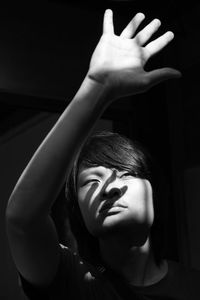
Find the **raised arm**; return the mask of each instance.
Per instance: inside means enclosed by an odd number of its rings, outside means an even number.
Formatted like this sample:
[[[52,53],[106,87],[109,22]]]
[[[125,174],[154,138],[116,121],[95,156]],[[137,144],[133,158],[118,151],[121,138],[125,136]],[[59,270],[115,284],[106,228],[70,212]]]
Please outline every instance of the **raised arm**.
[[[159,27],[160,21],[154,20],[135,36],[135,31],[145,17],[142,13],[137,14],[118,37],[114,34],[114,30],[111,10],[105,10],[103,26],[103,33],[91,59],[89,69],[81,86],[74,98],[63,113],[35,153],[19,179],[10,197],[6,210],[7,229],[11,250],[17,268],[26,279],[35,285],[46,285],[50,283],[55,275],[59,261],[59,246],[56,231],[52,220],[49,214],[52,205],[56,198],[70,171],[76,155],[90,134],[94,126],[106,108],[115,100],[120,97],[143,92],[154,85],[166,79],[179,77],[181,73],[176,70],[168,68],[145,72],[144,67],[148,59],[167,45],[173,39],[173,34],[168,32],[148,44],[148,40]]]

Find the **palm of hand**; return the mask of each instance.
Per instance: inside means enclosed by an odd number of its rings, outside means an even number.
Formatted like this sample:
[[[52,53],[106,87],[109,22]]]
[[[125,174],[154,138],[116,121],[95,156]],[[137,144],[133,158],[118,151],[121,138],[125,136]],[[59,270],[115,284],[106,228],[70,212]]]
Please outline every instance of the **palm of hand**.
[[[164,68],[148,72],[143,69],[148,59],[167,45],[173,38],[173,33],[168,32],[146,45],[145,44],[153,34],[160,27],[160,21],[155,19],[142,30],[134,36],[136,30],[144,18],[144,14],[137,14],[131,21],[123,31],[120,36],[115,35],[114,32],[112,18],[112,14],[109,10],[105,13],[104,20],[104,27],[103,34],[92,56],[90,64],[89,74],[91,78],[106,85],[114,91],[115,97],[126,96],[132,94],[140,93],[159,82],[172,77],[180,77],[180,72],[170,68]]]
[[[141,77],[144,73],[144,66],[146,62],[146,55],[144,49],[137,44],[137,41],[129,39],[124,40],[120,37],[116,36],[109,36],[108,34],[104,34],[101,39],[92,57],[90,66],[93,73],[93,77],[104,84],[104,80],[109,84],[122,87],[127,90],[127,86],[132,82],[132,78],[137,79]]]

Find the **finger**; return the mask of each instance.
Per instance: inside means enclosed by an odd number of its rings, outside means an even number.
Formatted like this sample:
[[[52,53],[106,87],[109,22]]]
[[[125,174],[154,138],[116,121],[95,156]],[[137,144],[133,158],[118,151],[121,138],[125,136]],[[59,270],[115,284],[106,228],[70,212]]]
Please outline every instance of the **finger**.
[[[161,50],[169,43],[173,40],[174,36],[173,32],[169,31],[167,32],[155,40],[151,42],[147,45],[146,44],[145,49],[147,57],[146,57],[147,59],[151,56],[155,54]]]
[[[151,87],[156,85],[159,83],[169,79],[177,79],[181,77],[182,76],[181,72],[175,69],[171,68],[160,68],[162,69],[157,69],[146,73],[147,85],[148,88],[152,88]]]
[[[120,36],[124,38],[132,38],[136,31],[139,26],[144,19],[145,17],[146,16],[142,13],[137,13],[134,17],[125,28],[122,32]]]
[[[160,27],[161,23],[162,22],[158,19],[155,19],[150,23],[143,29],[137,34],[136,38],[140,45],[144,45],[158,29]]]
[[[113,13],[111,9],[106,9],[104,14],[103,27],[103,33],[109,33],[113,34],[114,33],[113,18]]]

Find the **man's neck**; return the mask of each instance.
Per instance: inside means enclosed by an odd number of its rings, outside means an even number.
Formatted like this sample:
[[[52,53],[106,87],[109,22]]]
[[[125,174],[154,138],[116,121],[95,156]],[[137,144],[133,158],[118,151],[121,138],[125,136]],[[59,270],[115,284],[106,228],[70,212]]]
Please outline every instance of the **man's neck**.
[[[133,245],[129,242],[124,241],[121,237],[118,239],[109,237],[108,239],[102,239],[99,241],[101,256],[106,265],[114,271],[122,276],[129,283],[136,286],[145,286],[153,284],[157,282],[164,277],[167,272],[167,264],[164,260],[159,267],[156,265],[152,251],[149,238],[146,241],[142,246],[137,247]]]

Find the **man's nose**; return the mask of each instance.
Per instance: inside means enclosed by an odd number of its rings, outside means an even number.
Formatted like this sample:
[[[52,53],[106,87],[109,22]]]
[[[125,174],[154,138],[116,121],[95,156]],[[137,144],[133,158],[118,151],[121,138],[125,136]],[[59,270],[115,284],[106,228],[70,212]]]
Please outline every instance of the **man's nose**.
[[[120,179],[118,179],[116,174],[116,170],[114,170],[114,171],[111,175],[107,180],[103,187],[102,186],[102,191],[101,196],[104,200],[104,198],[110,199],[115,198],[115,199],[119,198],[126,192],[127,188],[127,186],[122,186],[122,185],[121,181],[117,181]]]
[[[121,196],[122,194],[122,190],[120,188],[116,187],[110,187],[112,188],[107,187],[104,191],[102,196],[108,198],[117,198]]]

